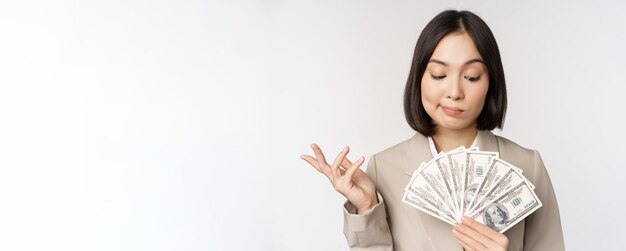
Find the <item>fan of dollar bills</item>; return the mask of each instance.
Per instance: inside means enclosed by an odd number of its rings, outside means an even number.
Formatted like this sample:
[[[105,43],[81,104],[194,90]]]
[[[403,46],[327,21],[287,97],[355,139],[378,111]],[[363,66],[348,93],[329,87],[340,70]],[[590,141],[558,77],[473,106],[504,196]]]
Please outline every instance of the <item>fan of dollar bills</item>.
[[[402,201],[430,215],[450,224],[460,222],[460,218],[464,215],[468,216],[502,233],[538,209],[543,205],[534,192],[534,187],[522,174],[522,170],[499,158],[499,154],[495,152],[478,151],[476,148],[466,149],[462,147],[445,153],[440,153],[427,163],[422,163],[414,173],[407,187]]]

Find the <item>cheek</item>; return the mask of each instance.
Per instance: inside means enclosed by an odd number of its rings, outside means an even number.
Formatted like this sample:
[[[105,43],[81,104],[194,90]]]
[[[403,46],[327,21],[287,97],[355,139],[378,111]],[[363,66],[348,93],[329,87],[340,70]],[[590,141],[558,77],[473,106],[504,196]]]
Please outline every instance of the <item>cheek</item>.
[[[426,110],[434,108],[438,104],[439,100],[439,92],[436,88],[433,83],[432,83],[427,80],[423,80],[421,84],[421,96],[422,102]]]
[[[488,83],[481,86],[478,86],[475,88],[470,89],[471,93],[469,96],[470,102],[472,107],[476,107],[477,112],[481,112],[485,102],[488,89]]]

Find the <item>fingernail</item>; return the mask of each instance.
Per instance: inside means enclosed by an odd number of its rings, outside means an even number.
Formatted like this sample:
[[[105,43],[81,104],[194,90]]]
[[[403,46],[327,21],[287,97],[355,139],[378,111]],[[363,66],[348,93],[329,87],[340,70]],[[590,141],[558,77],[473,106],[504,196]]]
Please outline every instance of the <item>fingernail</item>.
[[[455,231],[459,231],[461,230],[461,226],[457,223],[453,224],[453,230]]]
[[[461,218],[462,222],[466,223],[470,221],[470,218],[466,216],[464,216]]]
[[[458,236],[459,234],[459,232],[454,229],[452,231],[454,235]]]

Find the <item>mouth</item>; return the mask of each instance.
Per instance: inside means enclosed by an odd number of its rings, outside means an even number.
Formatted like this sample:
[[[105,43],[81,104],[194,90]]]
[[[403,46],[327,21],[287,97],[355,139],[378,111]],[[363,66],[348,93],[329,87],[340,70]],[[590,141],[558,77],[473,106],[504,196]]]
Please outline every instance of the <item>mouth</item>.
[[[441,107],[444,112],[449,115],[452,116],[460,115],[464,110],[457,108],[453,107],[445,106],[442,105]]]

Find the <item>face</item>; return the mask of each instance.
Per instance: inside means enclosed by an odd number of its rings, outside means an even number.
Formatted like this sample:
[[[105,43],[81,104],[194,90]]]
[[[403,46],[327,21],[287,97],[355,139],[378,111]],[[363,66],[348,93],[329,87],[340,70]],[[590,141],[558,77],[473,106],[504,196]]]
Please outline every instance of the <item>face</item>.
[[[490,207],[486,209],[487,213],[490,217],[493,223],[503,223],[504,221],[504,216],[502,211],[497,207]]]
[[[466,32],[457,32],[448,34],[440,40],[429,61],[421,81],[422,102],[426,112],[432,119],[438,130],[443,128],[453,130],[460,130],[475,126],[477,119],[483,108],[489,84],[488,73],[483,61],[472,40]]]
[[[470,203],[472,198],[473,198],[475,193],[475,189],[469,189],[471,190],[466,190],[465,195],[465,199],[466,203]]]

